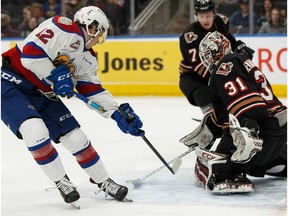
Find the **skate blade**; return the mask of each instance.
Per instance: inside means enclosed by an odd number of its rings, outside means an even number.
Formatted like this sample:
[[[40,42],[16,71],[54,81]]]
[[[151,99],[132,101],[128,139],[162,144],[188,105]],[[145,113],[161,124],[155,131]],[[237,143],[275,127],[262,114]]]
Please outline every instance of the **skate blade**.
[[[94,192],[96,196],[97,195],[101,192],[104,192],[105,193],[105,199],[108,200],[114,200],[122,202],[133,202],[133,201],[128,195],[128,194],[122,199],[124,200],[118,200],[114,198],[109,195],[106,195],[106,193],[101,189],[98,190]]]
[[[129,194],[127,194],[122,201],[123,202],[133,202],[133,200],[127,195]]]
[[[76,201],[68,204],[72,205],[71,206],[77,209],[80,209],[80,205],[79,201]]]

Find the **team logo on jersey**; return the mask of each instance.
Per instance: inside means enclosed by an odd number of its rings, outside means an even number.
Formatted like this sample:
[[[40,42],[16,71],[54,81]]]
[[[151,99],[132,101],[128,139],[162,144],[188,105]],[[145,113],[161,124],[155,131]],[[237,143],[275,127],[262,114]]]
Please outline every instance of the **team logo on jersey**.
[[[227,76],[231,71],[233,66],[233,63],[231,62],[227,62],[229,63],[223,63],[221,64],[216,72],[216,74]]]
[[[75,58],[72,59],[69,54],[65,53],[58,53],[57,57],[52,61],[52,62],[55,67],[61,66],[59,65],[64,65],[64,64],[68,66],[70,70],[70,71],[73,75],[74,77],[76,70],[77,66],[76,65],[74,62]]]
[[[72,20],[66,17],[59,17],[58,22],[65,25],[72,25]]]
[[[194,41],[198,38],[198,34],[197,36],[194,32],[188,32],[184,34],[185,41],[188,43],[192,43]]]
[[[82,41],[78,40],[77,41],[71,44],[70,47],[76,50],[78,49],[81,44],[81,42]]]

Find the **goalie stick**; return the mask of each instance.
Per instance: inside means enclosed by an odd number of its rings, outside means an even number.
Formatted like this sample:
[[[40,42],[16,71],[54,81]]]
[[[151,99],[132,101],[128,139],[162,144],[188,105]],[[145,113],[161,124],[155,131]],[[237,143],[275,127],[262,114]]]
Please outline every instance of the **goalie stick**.
[[[139,187],[139,186],[144,183],[142,182],[144,181],[151,176],[158,172],[164,168],[165,168],[165,165],[162,165],[162,166],[152,171],[144,176],[144,177],[131,180],[127,180],[126,182],[128,183],[132,183],[133,184],[135,188]],[[180,155],[168,162],[168,164],[172,164],[174,162],[175,164],[175,161],[185,156],[191,152],[194,151],[197,145],[196,143],[195,145],[191,147],[186,151]]]
[[[176,160],[175,161],[172,167],[170,167],[163,157],[160,154],[146,137],[145,135],[141,136],[141,137],[152,150],[162,162],[169,170],[172,174],[175,174],[178,170],[182,162],[182,161],[180,158]],[[100,112],[106,112],[106,110],[101,106],[90,100],[84,96],[74,91],[75,96],[79,99],[83,101],[84,103],[88,104],[93,107]],[[128,121],[132,121],[134,117],[132,116],[128,116],[126,113],[121,111],[120,106],[119,109],[121,113],[126,119]]]

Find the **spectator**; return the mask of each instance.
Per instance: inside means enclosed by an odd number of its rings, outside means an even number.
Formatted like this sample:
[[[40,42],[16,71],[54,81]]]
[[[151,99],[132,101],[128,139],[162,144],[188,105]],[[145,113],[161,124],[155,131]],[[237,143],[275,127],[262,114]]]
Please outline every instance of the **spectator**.
[[[21,36],[23,37],[27,37],[36,27],[38,27],[39,24],[38,23],[36,18],[35,17],[31,17],[28,21],[28,29],[24,31],[21,32]]]
[[[259,33],[286,33],[287,31],[287,24],[283,22],[283,21],[280,14],[280,9],[275,7],[276,8],[272,8],[270,18],[270,20],[264,23],[263,24],[258,32]]]
[[[115,35],[116,33],[115,34],[115,29],[111,21],[111,17],[110,19],[111,13],[107,8],[108,2],[104,0],[88,0],[87,4],[90,5],[95,6],[101,9],[107,16],[109,24],[108,35]]]
[[[86,2],[83,0],[66,0],[66,3],[69,3],[72,7],[72,12],[75,14],[78,10],[86,5]]]
[[[31,17],[31,6],[27,6],[23,8],[22,13],[22,17],[23,19],[19,26],[18,25],[17,30],[21,31],[22,32],[29,30],[29,26],[28,24],[29,20]],[[23,37],[22,33],[21,34]]]
[[[56,3],[56,0],[48,0],[48,2],[44,3],[43,7],[44,13],[45,18],[51,18],[49,17],[60,15],[61,11],[61,5],[58,3]]]
[[[70,5],[72,4],[66,1],[65,4],[65,16],[71,19],[72,20],[74,20],[74,14],[72,10],[73,6],[74,5]]]
[[[43,22],[44,20],[45,22],[44,12],[42,4],[36,2],[32,4],[31,7],[31,11],[32,17],[35,17],[38,23],[39,24]]]
[[[18,37],[20,36],[20,32],[18,30],[14,29],[14,28],[11,23],[11,16],[7,13],[3,13],[1,10],[1,38],[14,37]]]
[[[231,33],[249,33],[249,0],[241,0],[239,1],[240,5],[240,10],[234,12],[230,18],[230,29]],[[254,22],[254,26],[256,26],[256,23],[257,19],[255,14],[253,13]]]
[[[283,22],[287,24],[287,13],[286,9],[281,9],[280,14],[283,21]]]
[[[271,13],[271,10],[273,6],[271,0],[264,0],[263,5],[263,10],[261,15],[257,20],[257,26],[261,27],[263,23],[269,21]]]
[[[105,0],[88,0],[87,3],[89,5],[95,6],[99,8],[105,13],[107,13],[106,2]]]
[[[115,35],[122,35],[127,33],[128,27],[128,23],[127,16],[128,12],[127,9],[127,5],[126,1],[122,0],[108,0],[108,4],[106,6],[108,19],[109,19],[114,27],[115,33]]]

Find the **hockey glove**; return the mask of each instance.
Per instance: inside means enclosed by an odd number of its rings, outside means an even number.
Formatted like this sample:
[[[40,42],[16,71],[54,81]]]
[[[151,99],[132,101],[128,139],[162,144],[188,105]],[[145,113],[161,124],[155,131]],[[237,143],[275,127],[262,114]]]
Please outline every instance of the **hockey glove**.
[[[255,52],[254,50],[246,46],[246,45],[243,41],[239,40],[236,42],[237,46],[234,51],[234,53],[238,53],[246,56],[250,59],[252,60],[254,52]]]
[[[201,121],[199,126],[190,133],[180,139],[179,142],[184,144],[190,148],[197,146],[198,146],[203,149],[209,149],[213,146],[214,141],[222,135],[222,128],[219,128],[212,120],[211,112],[206,114],[205,114]]]
[[[74,94],[73,92],[74,86],[71,77],[71,75],[69,67],[66,65],[62,65],[58,67],[51,71],[51,79],[54,84],[54,86],[53,86],[55,94],[58,95],[63,96],[61,97],[67,96],[67,98],[71,98]]]
[[[111,118],[116,121],[118,126],[121,130],[124,133],[128,133],[135,136],[144,136],[145,134],[145,132],[144,131],[140,129],[143,125],[143,124],[138,115],[135,114],[133,109],[132,109],[128,103],[123,103],[125,104],[121,104],[119,108],[119,111],[117,110],[112,114]]]

